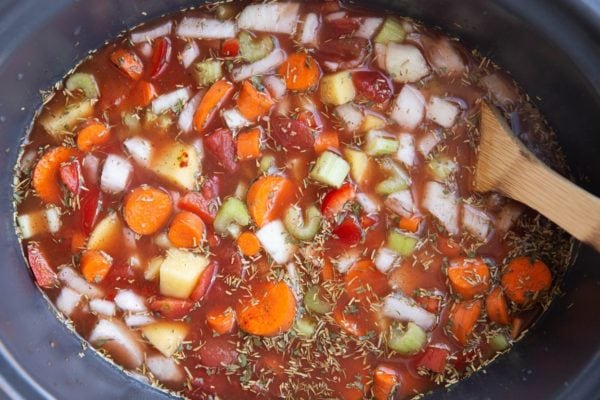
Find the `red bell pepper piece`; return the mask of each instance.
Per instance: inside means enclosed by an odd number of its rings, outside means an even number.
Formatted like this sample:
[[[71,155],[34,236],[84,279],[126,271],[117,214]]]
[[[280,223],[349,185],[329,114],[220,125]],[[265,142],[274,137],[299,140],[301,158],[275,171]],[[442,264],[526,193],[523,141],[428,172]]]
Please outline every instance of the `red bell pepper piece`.
[[[27,256],[31,270],[38,285],[43,288],[56,287],[58,282],[56,274],[49,264],[41,250],[38,243],[34,242],[29,242],[27,245]]]
[[[345,183],[344,185],[327,193],[323,200],[321,210],[323,215],[327,218],[331,218],[335,216],[340,212],[341,212],[346,203],[354,199],[356,194],[353,186],[349,183]]]
[[[240,47],[239,42],[240,41],[236,38],[226,39],[222,44],[221,49],[221,56],[226,57],[234,57],[238,56]]]
[[[82,177],[80,164],[78,160],[74,160],[66,163],[63,163],[60,167],[60,176],[62,181],[65,185],[69,191],[75,195],[78,195],[80,192]]]
[[[215,262],[211,262],[202,273],[196,287],[190,296],[190,299],[195,302],[201,300],[207,294],[215,280],[218,270],[218,264]]]
[[[172,45],[170,39],[167,37],[160,37],[154,41],[152,54],[151,59],[150,77],[154,79],[163,73],[166,69],[169,63],[171,57],[172,49]]]
[[[91,188],[83,194],[80,203],[80,217],[81,225],[86,235],[90,234],[97,221],[101,208],[103,200],[102,197],[102,193],[96,188]]]
[[[450,354],[448,349],[438,346],[429,346],[425,351],[418,363],[419,366],[427,369],[436,373],[442,373],[444,370],[447,363],[447,360]]]
[[[165,317],[171,319],[176,319],[181,318],[187,315],[190,311],[194,303],[188,300],[174,299],[172,298],[163,297],[157,298],[148,301],[148,305],[151,310],[159,313]]]
[[[363,231],[359,223],[354,216],[348,215],[341,223],[341,224],[334,229],[333,233],[340,241],[349,246],[357,244],[362,240],[363,235]]]

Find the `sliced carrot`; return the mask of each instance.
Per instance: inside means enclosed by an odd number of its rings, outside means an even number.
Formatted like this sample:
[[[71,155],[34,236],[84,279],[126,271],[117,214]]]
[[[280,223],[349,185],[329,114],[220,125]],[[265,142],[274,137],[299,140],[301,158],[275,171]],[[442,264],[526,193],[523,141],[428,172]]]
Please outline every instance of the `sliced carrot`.
[[[274,104],[273,100],[267,92],[262,92],[258,90],[248,81],[243,81],[241,89],[237,101],[237,106],[241,114],[249,121],[255,121],[260,117],[267,115]]]
[[[486,292],[489,287],[490,275],[489,268],[481,258],[464,258],[463,257],[452,259],[447,270],[447,274],[453,293],[457,294],[463,299],[468,300],[473,298]]]
[[[73,254],[78,252],[82,250],[85,246],[87,240],[87,236],[82,232],[80,231],[76,231],[73,235],[71,239],[71,251]]]
[[[235,326],[235,311],[230,307],[228,307],[224,310],[217,308],[212,309],[207,312],[207,324],[216,332],[221,335],[226,334],[232,332]]]
[[[241,160],[246,160],[255,159],[261,156],[261,128],[257,127],[252,129],[245,132],[240,133],[237,138],[237,157]]]
[[[552,281],[552,275],[549,269],[545,263],[539,260],[533,260],[529,257],[522,256],[514,259],[509,263],[501,279],[502,285],[508,298],[515,303],[520,305],[524,305],[537,299],[540,293],[550,289]]]
[[[173,203],[169,194],[157,188],[147,185],[143,185],[132,190],[125,198],[123,210],[124,218],[128,226],[135,232],[142,235],[149,235],[155,233],[164,227],[171,215],[173,208]]]
[[[317,85],[321,75],[321,71],[319,66],[315,59],[306,53],[294,53],[289,56],[286,62],[285,62],[279,67],[278,72],[284,79],[289,90],[303,91],[312,89]]]
[[[371,260],[361,260],[356,263],[347,273],[345,277],[345,290],[350,296],[358,298],[363,298],[376,296],[379,297],[386,295],[389,291],[388,279],[384,274],[377,270]]]
[[[526,325],[525,323],[525,319],[522,317],[518,316],[513,319],[511,326],[511,338],[516,341],[524,330]]]
[[[249,291],[250,295],[241,298],[236,307],[237,321],[241,329],[247,333],[259,336],[272,336],[280,334],[289,330],[292,326],[296,313],[296,301],[293,293],[289,286],[284,282],[258,282],[250,285]]]
[[[416,216],[412,215],[414,216],[408,217],[401,216],[400,219],[398,226],[401,229],[406,231],[416,233],[419,229],[419,227],[422,221],[422,217]]]
[[[488,316],[490,320],[499,324],[506,325],[510,324],[510,317],[508,307],[504,295],[503,291],[501,287],[497,286],[491,290],[486,299],[486,309]]]
[[[324,258],[323,266],[321,270],[321,277],[323,281],[331,281],[335,279],[335,272],[333,264],[328,258]]]
[[[110,139],[110,127],[99,121],[95,120],[91,120],[80,129],[77,134],[77,146],[81,151],[88,152],[92,151],[97,146],[107,143]]]
[[[332,149],[339,149],[339,137],[337,131],[324,131],[316,137],[314,144],[314,149],[317,154],[319,154],[327,150]]]
[[[129,77],[134,80],[138,80],[141,78],[143,71],[143,64],[139,57],[132,51],[124,49],[116,49],[110,56],[111,61],[124,73]]]
[[[230,82],[226,80],[219,80],[210,87],[200,102],[196,110],[193,121],[195,130],[201,133],[205,130],[223,104],[228,100],[234,89],[234,85]]]
[[[378,365],[374,371],[372,392],[374,400],[387,400],[391,399],[399,383],[398,374],[395,370],[388,366],[384,365]]]
[[[102,281],[110,271],[112,264],[112,257],[100,250],[86,250],[82,255],[80,264],[82,274],[87,281],[91,283],[97,283]]]
[[[133,108],[140,107],[145,107],[149,105],[152,100],[156,97],[157,93],[155,88],[153,84],[144,80],[139,80],[130,92],[126,102],[128,106]]]
[[[175,246],[181,248],[190,248],[199,246],[202,241],[205,229],[204,228],[204,223],[200,217],[191,212],[185,211],[181,211],[174,217],[169,227],[168,234],[169,241]]]
[[[254,233],[248,231],[243,233],[238,237],[237,242],[238,246],[243,255],[250,257],[258,254],[260,250],[260,243],[258,239]]]
[[[75,148],[61,147],[56,147],[48,150],[44,153],[36,165],[33,173],[32,184],[38,196],[44,201],[48,203],[57,204],[61,203],[62,194],[60,184],[60,165],[70,160],[79,154]]]
[[[291,180],[280,176],[263,176],[253,183],[249,189],[247,195],[247,203],[250,214],[258,226],[261,227],[267,223],[280,217],[284,210],[291,204],[294,199],[295,193],[295,186]]]
[[[455,303],[451,310],[449,318],[449,331],[460,344],[464,346],[466,345],[473,331],[482,311],[483,304],[482,300],[478,299],[472,301]]]

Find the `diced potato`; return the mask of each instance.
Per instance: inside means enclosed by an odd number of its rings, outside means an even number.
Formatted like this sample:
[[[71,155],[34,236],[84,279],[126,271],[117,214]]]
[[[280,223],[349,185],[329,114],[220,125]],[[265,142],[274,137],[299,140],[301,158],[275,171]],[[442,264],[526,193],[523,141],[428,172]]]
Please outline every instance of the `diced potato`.
[[[87,248],[91,250],[100,250],[110,254],[114,249],[122,246],[123,240],[123,225],[119,217],[115,211],[109,214],[102,220],[98,223],[92,232],[88,241]]]
[[[367,176],[369,168],[369,158],[364,152],[357,150],[349,148],[344,148],[344,155],[347,159],[350,165],[350,173],[352,178],[359,184],[363,183]]]
[[[144,337],[158,350],[166,357],[172,356],[177,350],[189,332],[190,328],[185,322],[162,321],[145,326],[141,329]]]
[[[84,119],[92,115],[94,108],[95,100],[85,100],[78,103],[69,105],[58,114],[52,114],[42,117],[40,123],[49,134],[57,141],[61,140],[65,134],[70,133],[76,125]]]
[[[352,101],[356,95],[356,90],[354,86],[351,74],[349,71],[342,71],[337,73],[324,76],[321,81],[320,92],[320,96],[323,103],[335,105],[341,105]]]
[[[185,299],[189,297],[196,285],[202,273],[209,263],[208,259],[200,255],[185,250],[175,249],[168,250],[165,258],[160,267],[160,291],[162,295]]]
[[[383,128],[386,124],[386,119],[381,116],[374,114],[370,113],[366,113],[365,117],[362,123],[360,130],[362,132],[367,132],[371,130],[375,130]]]
[[[157,152],[152,164],[151,168],[159,175],[170,182],[184,189],[193,190],[195,185],[196,177],[200,172],[200,163],[198,155],[196,151],[192,146],[177,142],[168,147]]]

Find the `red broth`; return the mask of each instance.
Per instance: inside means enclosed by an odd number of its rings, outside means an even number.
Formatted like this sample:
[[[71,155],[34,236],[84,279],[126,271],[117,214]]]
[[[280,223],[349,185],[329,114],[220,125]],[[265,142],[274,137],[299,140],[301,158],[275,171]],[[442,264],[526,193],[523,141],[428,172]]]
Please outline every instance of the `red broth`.
[[[505,73],[461,44],[407,18],[384,16],[363,10],[342,8],[336,1],[297,4],[223,5],[182,12],[135,29],[86,58],[49,98],[35,122],[17,169],[17,225],[34,278],[79,333],[107,356],[153,383],[189,398],[409,398],[472,373],[520,338],[550,300],[569,259],[570,239],[539,215],[498,195],[473,193],[471,184],[478,139],[478,109],[483,100],[500,108],[530,147],[559,169],[561,160],[550,130]]]

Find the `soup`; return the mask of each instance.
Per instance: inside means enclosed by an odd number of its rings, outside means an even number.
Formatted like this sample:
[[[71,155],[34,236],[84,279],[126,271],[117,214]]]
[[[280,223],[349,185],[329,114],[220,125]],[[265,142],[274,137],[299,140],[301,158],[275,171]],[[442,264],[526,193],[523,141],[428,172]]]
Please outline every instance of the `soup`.
[[[568,263],[571,240],[538,214],[496,194],[476,194],[472,189],[473,170],[477,154],[479,105],[486,100],[502,110],[522,139],[549,162],[560,167],[560,152],[542,118],[506,74],[460,43],[407,18],[343,7],[336,2],[270,3],[262,4],[222,4],[184,11],[132,30],[86,58],[48,97],[32,128],[17,169],[16,223],[34,279],[79,334],[101,352],[139,378],[188,398],[405,399],[460,380],[512,346],[547,306]]]

